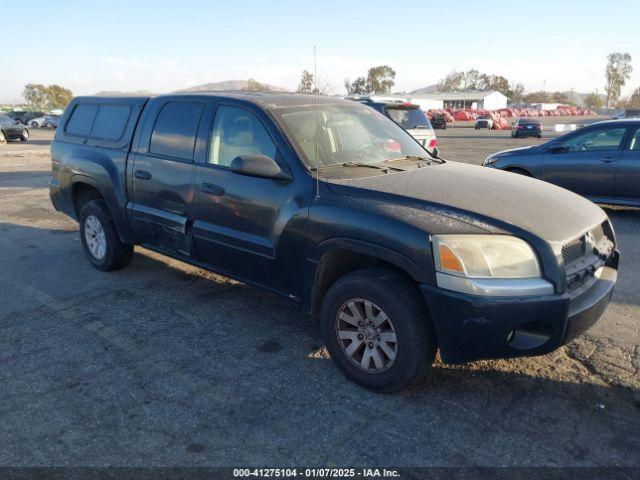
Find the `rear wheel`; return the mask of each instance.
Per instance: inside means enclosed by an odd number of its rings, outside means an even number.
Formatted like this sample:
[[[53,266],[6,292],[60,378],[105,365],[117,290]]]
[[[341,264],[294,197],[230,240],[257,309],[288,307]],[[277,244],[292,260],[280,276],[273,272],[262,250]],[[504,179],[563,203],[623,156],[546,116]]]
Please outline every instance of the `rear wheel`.
[[[81,210],[79,220],[81,241],[85,254],[95,268],[105,271],[115,270],[125,266],[131,261],[133,250],[133,245],[122,243],[119,238],[114,224],[109,215],[106,206],[102,200],[93,200],[84,205]]]
[[[38,123],[34,121],[33,121],[29,124],[33,127],[38,127]]]
[[[363,269],[347,275],[337,281],[326,294],[321,308],[321,324],[323,339],[335,363],[348,379],[370,390],[387,393],[401,390],[410,386],[422,378],[434,360],[436,350],[435,335],[423,303],[415,286],[403,276],[392,271],[380,269]]]

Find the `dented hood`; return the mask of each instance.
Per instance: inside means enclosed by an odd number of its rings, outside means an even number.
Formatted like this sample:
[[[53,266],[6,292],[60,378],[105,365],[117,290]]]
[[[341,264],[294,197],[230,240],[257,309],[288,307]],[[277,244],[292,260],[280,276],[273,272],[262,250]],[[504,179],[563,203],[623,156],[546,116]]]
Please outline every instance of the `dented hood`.
[[[523,229],[549,242],[563,242],[574,238],[589,228],[605,220],[606,216],[601,208],[580,196],[554,185],[524,176],[493,169],[454,162],[448,162],[444,164],[414,169],[404,172],[376,175],[363,178],[328,180],[330,188],[337,193],[354,195],[354,190],[341,188],[345,186],[389,194],[460,210],[506,223]]]

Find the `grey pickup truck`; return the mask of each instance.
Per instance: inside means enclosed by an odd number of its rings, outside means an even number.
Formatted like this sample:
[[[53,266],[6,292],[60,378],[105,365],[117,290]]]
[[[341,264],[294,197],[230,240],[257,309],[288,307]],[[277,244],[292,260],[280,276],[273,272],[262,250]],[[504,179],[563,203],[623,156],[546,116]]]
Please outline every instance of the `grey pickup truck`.
[[[610,299],[617,278],[618,254],[613,228],[603,210],[572,192],[537,180],[492,169],[446,161],[422,148],[403,128],[372,108],[348,100],[292,94],[231,92],[120,98],[76,97],[64,112],[52,146],[51,197],[54,207],[79,221],[81,242],[88,260],[98,269],[108,271],[128,265],[135,244],[285,296],[320,318],[323,339],[337,367],[350,379],[374,391],[391,392],[408,387],[427,374],[438,350],[444,362],[537,355],[552,351],[586,330],[600,317]]]

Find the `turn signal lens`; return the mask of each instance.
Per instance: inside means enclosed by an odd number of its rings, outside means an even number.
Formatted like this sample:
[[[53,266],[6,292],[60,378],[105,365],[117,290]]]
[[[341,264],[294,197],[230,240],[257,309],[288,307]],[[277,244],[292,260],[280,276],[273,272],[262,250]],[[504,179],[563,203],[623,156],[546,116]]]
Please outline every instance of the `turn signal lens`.
[[[456,256],[449,247],[443,244],[439,244],[438,247],[439,251],[440,265],[442,269],[462,273],[463,269],[462,265]]]

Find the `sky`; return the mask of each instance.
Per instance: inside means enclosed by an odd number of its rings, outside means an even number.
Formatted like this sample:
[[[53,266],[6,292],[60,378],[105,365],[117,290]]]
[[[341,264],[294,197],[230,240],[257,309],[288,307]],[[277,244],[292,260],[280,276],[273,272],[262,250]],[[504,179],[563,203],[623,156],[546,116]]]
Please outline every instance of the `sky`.
[[[396,1],[322,0],[314,2],[296,1],[99,0],[85,1],[0,0],[0,35],[4,40],[0,53],[0,103],[21,101],[25,83],[59,84],[81,95],[105,91],[149,90],[162,93],[210,82],[248,78],[294,90],[304,69],[314,70],[313,50],[316,46],[318,78],[331,87],[332,93],[344,93],[343,80],[365,75],[370,66],[386,64],[396,70],[396,91],[408,91],[435,83],[450,71],[475,68],[484,73],[498,74],[525,85],[527,90],[572,90],[580,92],[604,91],[604,72],[607,54],[616,51],[630,52],[636,69],[622,92],[624,96],[640,85],[640,31],[637,27],[640,5],[636,0],[618,0],[604,4],[601,0],[467,1]]]

